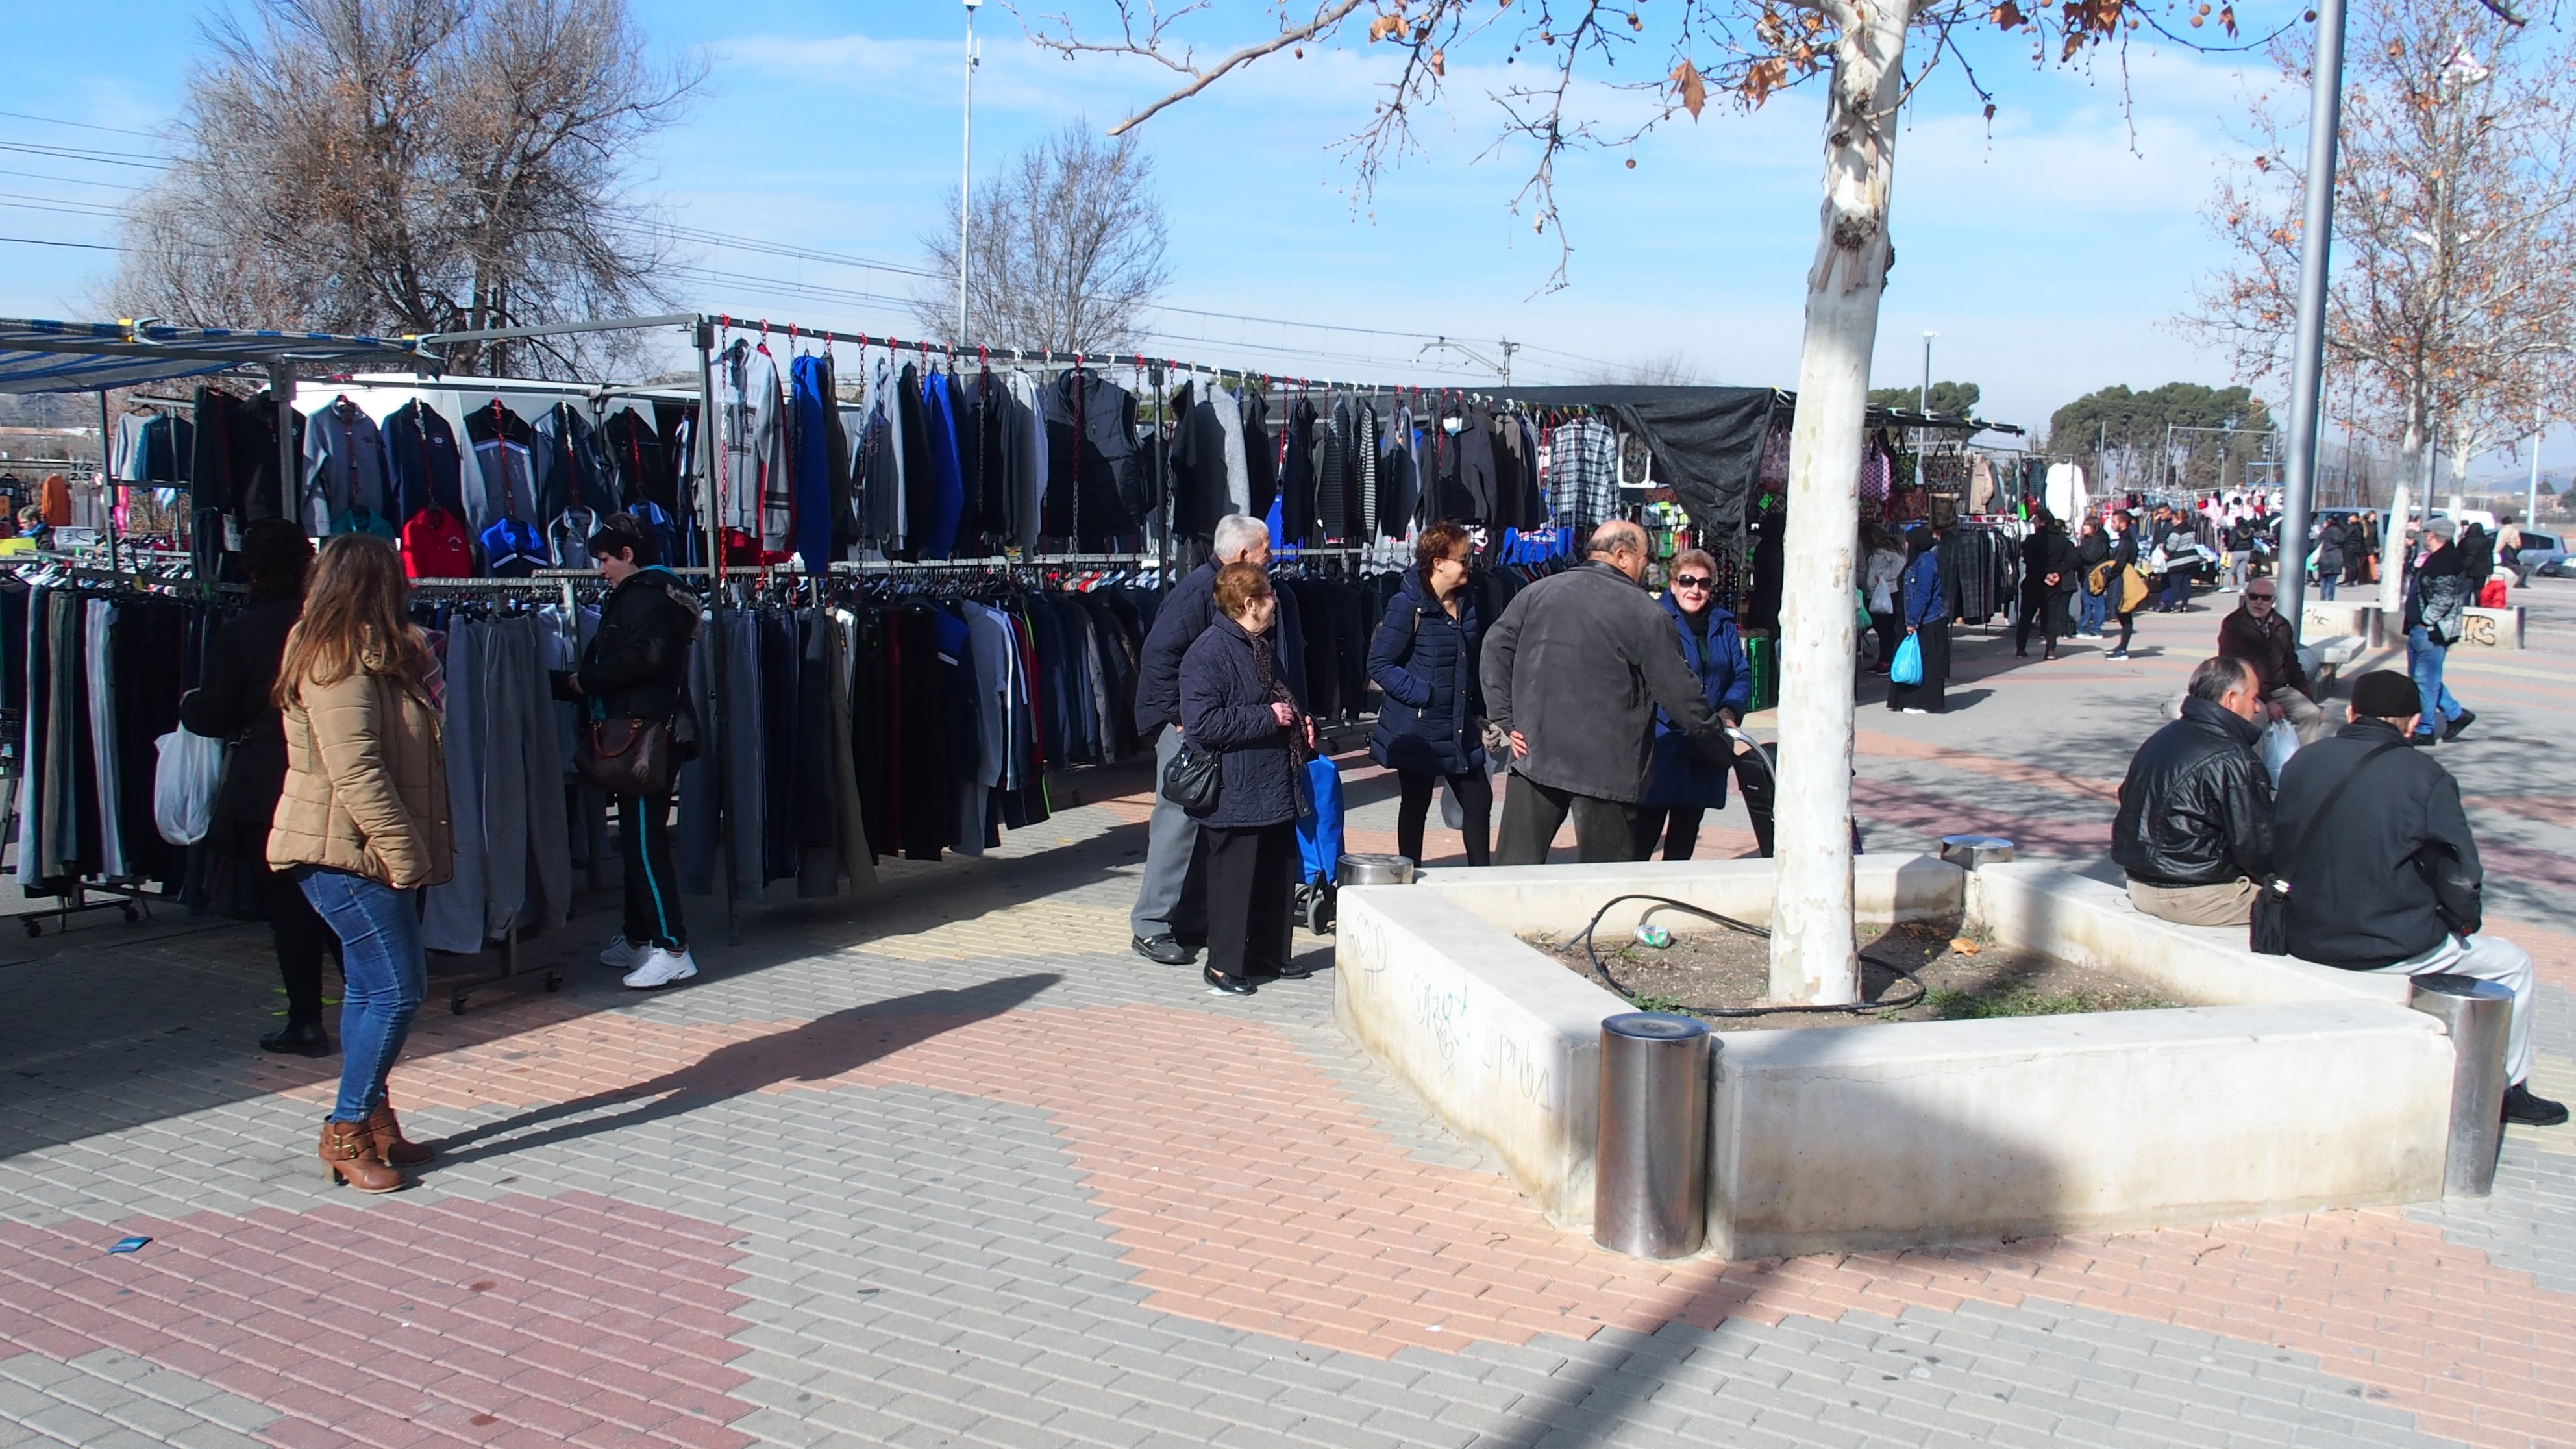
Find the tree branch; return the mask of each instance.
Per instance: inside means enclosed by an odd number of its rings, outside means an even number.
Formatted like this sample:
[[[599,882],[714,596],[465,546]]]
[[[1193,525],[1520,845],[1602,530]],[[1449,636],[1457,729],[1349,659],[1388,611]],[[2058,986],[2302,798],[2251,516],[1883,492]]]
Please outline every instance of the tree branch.
[[[1068,56],[1083,53],[1136,55],[1193,78],[1189,83],[1153,102],[1108,129],[1109,136],[1119,137],[1168,107],[1195,95],[1222,77],[1265,56],[1316,37],[1332,29],[1364,2],[1360,0],[1335,0],[1320,7],[1313,19],[1230,53],[1205,70],[1198,67],[1187,49],[1176,60],[1162,45],[1162,32],[1171,22],[1204,5],[1191,5],[1169,17],[1157,17],[1149,8],[1147,36],[1140,42],[1135,35],[1127,0],[1120,0],[1119,8],[1125,33],[1119,43],[1089,43],[1074,38],[1068,21],[1063,38],[1050,37],[1029,28],[1023,20],[1023,28],[1033,43]]]

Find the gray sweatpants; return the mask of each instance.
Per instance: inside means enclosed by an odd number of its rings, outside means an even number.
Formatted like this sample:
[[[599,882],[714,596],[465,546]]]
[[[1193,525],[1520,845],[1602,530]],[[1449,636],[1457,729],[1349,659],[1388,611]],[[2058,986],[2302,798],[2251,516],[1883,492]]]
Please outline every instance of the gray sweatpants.
[[[1155,802],[1149,821],[1146,859],[1138,899],[1131,913],[1132,935],[1144,940],[1167,934],[1193,939],[1205,937],[1207,919],[1206,898],[1198,822],[1162,795],[1161,781],[1180,744],[1179,726],[1166,724],[1156,740],[1153,789]]]
[[[2501,984],[2512,993],[2505,1067],[2508,1084],[2525,1082],[2531,1069],[2530,1023],[2535,987],[2534,960],[2521,947],[2501,938],[2479,935],[2464,938],[2453,936],[2418,956],[2375,969],[2381,973],[2417,976],[2448,973]]]

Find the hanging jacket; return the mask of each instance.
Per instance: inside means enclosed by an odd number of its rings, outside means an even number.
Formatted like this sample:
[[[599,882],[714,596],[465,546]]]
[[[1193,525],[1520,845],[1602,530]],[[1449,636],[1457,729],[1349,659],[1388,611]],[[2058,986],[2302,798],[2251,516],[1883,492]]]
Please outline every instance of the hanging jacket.
[[[1407,571],[1396,597],[1389,603],[1367,652],[1367,674],[1384,693],[1371,743],[1371,758],[1391,769],[1448,776],[1483,769],[1484,753],[1477,723],[1484,711],[1478,671],[1483,630],[1472,583],[1462,589],[1460,614],[1454,620],[1435,598],[1419,567]]]
[[[460,517],[466,511],[461,491],[462,456],[455,432],[446,419],[416,398],[390,414],[379,430],[389,475],[387,511],[400,523],[407,523],[420,511],[434,504]]]
[[[640,502],[654,502],[666,510],[676,509],[677,501],[665,459],[664,446],[653,425],[633,408],[628,406],[606,420],[598,431],[601,444],[614,473],[619,506],[630,509]]]
[[[1674,596],[1668,590],[1659,601],[1673,620],[1684,660],[1700,683],[1702,698],[1712,711],[1726,711],[1739,721],[1749,709],[1753,670],[1731,611],[1712,603],[1704,614],[1705,631],[1686,618]],[[1689,735],[1660,706],[1655,713],[1655,741],[1643,805],[1721,808],[1724,804],[1732,760],[1714,763],[1701,759]]]

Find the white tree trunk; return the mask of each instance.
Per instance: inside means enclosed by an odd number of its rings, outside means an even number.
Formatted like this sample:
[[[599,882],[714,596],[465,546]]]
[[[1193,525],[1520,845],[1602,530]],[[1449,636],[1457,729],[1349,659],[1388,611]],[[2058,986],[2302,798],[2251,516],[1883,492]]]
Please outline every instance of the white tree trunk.
[[[1895,120],[1909,7],[1900,3],[1841,13],[1826,128],[1822,233],[1810,279],[1793,430],[1784,550],[1776,835],[1777,892],[1772,923],[1771,998],[1783,1003],[1848,1004],[1860,1000],[1851,852],[1857,494],[1869,371],[1890,249],[1887,224]]]
[[[2412,485],[2423,469],[2425,448],[2429,445],[2425,405],[2420,390],[2411,390],[2387,526],[2381,539],[2380,574],[2380,606],[2383,637],[2402,641],[2404,575],[2408,552],[2405,542],[2406,526],[2412,504]]]

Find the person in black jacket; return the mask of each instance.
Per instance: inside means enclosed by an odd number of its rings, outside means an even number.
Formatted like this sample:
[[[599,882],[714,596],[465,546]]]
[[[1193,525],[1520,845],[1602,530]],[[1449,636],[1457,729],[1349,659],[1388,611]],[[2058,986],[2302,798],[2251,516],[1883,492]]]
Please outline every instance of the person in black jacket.
[[[2092,575],[2096,567],[2109,559],[2111,552],[2110,542],[2099,520],[2088,519],[2084,523],[2074,550],[2080,594],[2080,607],[2073,638],[2100,640],[2108,611],[2108,601],[2117,594],[2115,589],[2109,592],[2093,587]]]
[[[242,559],[248,582],[249,607],[223,623],[213,641],[202,683],[180,701],[180,724],[192,733],[232,742],[207,838],[209,845],[258,878],[288,1001],[286,1025],[259,1039],[262,1050],[320,1057],[334,1050],[322,1020],[321,965],[337,939],[290,877],[267,868],[266,844],[287,768],[282,721],[271,694],[287,635],[301,615],[305,577],[314,549],[298,525],[282,518],[253,521],[243,529]]]
[[[2458,739],[2477,718],[2448,691],[2444,678],[2448,648],[2462,637],[2467,608],[2474,595],[2467,577],[2465,556],[2454,542],[2454,525],[2449,518],[2436,518],[2423,525],[2421,539],[2427,551],[2411,567],[2405,581],[2403,622],[2407,632],[2408,670],[2418,689],[2419,723],[2409,739],[2421,747]]]
[[[1218,618],[1188,649],[1180,669],[1181,723],[1189,739],[1218,755],[1220,783],[1214,805],[1198,817],[1206,842],[1210,956],[1202,975],[1210,987],[1226,994],[1251,995],[1259,978],[1306,976],[1290,962],[1290,898],[1297,856],[1293,825],[1306,808],[1305,766],[1314,731],[1276,667],[1270,634],[1277,603],[1262,566],[1241,560],[1218,571],[1213,592]]]
[[[2527,1086],[2535,973],[2531,956],[2508,940],[2482,935],[2482,868],[2455,779],[2428,755],[2400,747],[2418,723],[2417,686],[2395,670],[2375,670],[2355,679],[2343,730],[2294,754],[2284,770],[2273,819],[2286,893],[2286,933],[2291,955],[2329,967],[2409,975],[2464,975],[2501,984],[2512,993],[2506,1060],[2505,1120],[2543,1126],[2567,1122],[2566,1107],[2533,1095]]]
[[[1199,862],[1200,824],[1162,794],[1161,782],[1182,740],[1179,668],[1185,653],[1209,627],[1216,613],[1212,602],[1215,575],[1224,566],[1241,561],[1267,568],[1271,542],[1264,522],[1242,515],[1229,515],[1214,524],[1211,559],[1174,584],[1156,612],[1140,656],[1133,714],[1139,740],[1160,730],[1154,757],[1155,802],[1148,826],[1147,852],[1136,904],[1131,910],[1132,950],[1162,964],[1184,966],[1196,960],[1197,947],[1189,941],[1205,934],[1207,915],[1204,872]],[[1275,648],[1280,639],[1274,625],[1267,641]]]
[[[1471,542],[1465,527],[1445,519],[1424,530],[1416,542],[1417,561],[1388,605],[1367,655],[1368,673],[1385,694],[1371,742],[1371,757],[1397,774],[1401,794],[1396,829],[1398,853],[1420,862],[1428,808],[1438,785],[1445,780],[1461,810],[1464,854],[1470,867],[1489,864],[1491,791],[1482,741],[1483,707],[1477,668],[1483,627],[1471,581]]]
[[[674,574],[658,565],[652,533],[630,513],[608,516],[586,545],[613,588],[579,668],[553,674],[556,696],[583,704],[585,722],[616,718],[656,721],[670,727],[675,755],[693,748],[695,719],[686,699],[690,649],[700,626],[700,601]],[[637,990],[662,986],[697,974],[688,948],[670,837],[671,794],[623,794],[617,798],[625,906],[623,929],[601,953],[601,962],[625,972],[624,985]]]
[[[2181,717],[2149,737],[2138,750],[2120,787],[2111,854],[2127,875],[2129,897],[2140,912],[2188,926],[2244,925],[2272,860],[2272,799],[2268,777],[2257,752],[2267,711],[2256,672],[2239,658],[2219,657],[2203,661],[2192,673]]]
[[[2016,657],[2025,657],[2034,622],[2040,624],[2044,641],[2043,659],[2056,659],[2059,639],[2064,630],[2067,602],[2075,590],[2078,567],[2075,548],[2058,522],[2043,509],[2033,509],[2030,520],[2031,531],[2021,545],[2023,570],[2019,618],[2016,629]]]

